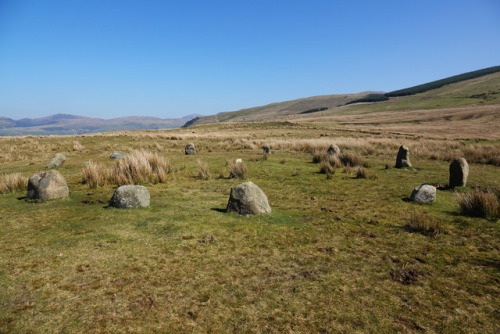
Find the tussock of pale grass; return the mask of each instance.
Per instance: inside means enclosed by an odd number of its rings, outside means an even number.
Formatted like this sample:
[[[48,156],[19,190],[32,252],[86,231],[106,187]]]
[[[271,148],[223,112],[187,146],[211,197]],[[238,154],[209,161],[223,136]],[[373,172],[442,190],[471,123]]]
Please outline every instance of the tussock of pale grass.
[[[78,141],[76,139],[73,143],[73,151],[82,151],[84,150],[84,146]]]
[[[500,217],[500,209],[499,196],[490,190],[483,191],[477,188],[472,191],[464,193],[457,193],[457,199],[460,209],[460,213],[464,215],[473,217],[492,218],[496,218]]]
[[[90,188],[95,188],[99,186],[105,186],[108,182],[111,176],[110,170],[103,164],[96,163],[92,161],[90,161],[81,169],[82,181],[83,184],[88,184]]]
[[[363,158],[360,154],[353,152],[345,151],[340,154],[339,158],[343,165],[346,166],[352,166],[350,167],[359,166],[365,166],[366,168],[366,164]]]
[[[243,162],[241,162],[227,161],[227,166],[228,164],[230,174],[229,175],[230,178],[245,179],[249,178],[248,177],[248,170],[246,164]]]
[[[209,180],[211,177],[211,175],[208,164],[199,160],[197,160],[198,175],[198,179],[203,180]]]
[[[6,174],[0,175],[0,193],[13,192],[17,191],[18,190],[24,190],[27,188],[27,184],[28,182],[26,178],[21,175],[23,174],[17,173],[13,173],[11,174]]]
[[[355,174],[356,178],[361,179],[366,179],[368,176],[368,174],[364,167],[360,166],[357,166],[355,170]]]
[[[166,183],[167,173],[172,172],[173,168],[170,162],[154,153],[142,150],[137,150],[129,154],[126,159],[117,161],[110,176],[111,181],[118,185],[148,183]]]

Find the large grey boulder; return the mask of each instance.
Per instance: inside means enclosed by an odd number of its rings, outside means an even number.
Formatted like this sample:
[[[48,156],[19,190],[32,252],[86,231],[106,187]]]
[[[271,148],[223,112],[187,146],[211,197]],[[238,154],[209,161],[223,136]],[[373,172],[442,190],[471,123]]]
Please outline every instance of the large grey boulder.
[[[327,154],[331,156],[336,155],[340,155],[340,148],[336,145],[332,144],[332,146],[331,144],[327,151]]]
[[[194,155],[196,154],[195,145],[192,143],[190,143],[186,145],[185,150],[185,154],[188,155]]]
[[[50,171],[42,173],[35,174],[30,177],[28,181],[27,192],[27,197],[30,199],[38,199],[47,200],[60,198],[64,198],[68,197],[69,193],[69,189],[65,179],[60,173],[55,170],[50,170]]]
[[[420,186],[415,188],[414,189],[409,200],[422,203],[427,203],[429,204],[435,202],[436,198],[436,187],[426,184],[424,184]]]
[[[226,212],[235,212],[243,215],[265,213],[271,213],[272,211],[267,198],[263,191],[256,185],[253,182],[249,181],[236,186],[231,189],[230,196],[227,206]]]
[[[65,155],[61,153],[57,153],[48,163],[45,167],[46,169],[57,168],[62,166],[66,160],[66,159]]]
[[[409,150],[408,148],[404,146],[400,146],[397,156],[395,167],[396,168],[410,167],[412,166],[409,158]]]
[[[119,151],[114,151],[110,156],[111,159],[125,159],[126,157],[126,156],[123,152]]]
[[[117,188],[109,202],[109,206],[120,208],[131,208],[148,207],[150,204],[150,196],[149,192],[146,187],[139,185],[124,185]]]
[[[467,161],[463,158],[459,158],[452,161],[449,168],[450,177],[449,178],[449,186],[450,188],[466,186],[469,172],[469,167]]]

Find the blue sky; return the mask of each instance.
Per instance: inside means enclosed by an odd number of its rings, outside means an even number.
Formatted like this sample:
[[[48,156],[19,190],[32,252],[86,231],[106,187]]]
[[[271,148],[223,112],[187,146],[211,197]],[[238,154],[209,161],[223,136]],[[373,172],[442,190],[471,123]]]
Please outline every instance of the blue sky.
[[[373,1],[293,0],[213,1],[45,0],[0,0],[0,116],[13,118],[42,117],[57,113],[65,113],[103,118],[138,115],[172,118],[194,113],[211,114],[315,95],[352,93],[370,90],[391,91],[457,74],[500,64],[500,0],[442,1]]]

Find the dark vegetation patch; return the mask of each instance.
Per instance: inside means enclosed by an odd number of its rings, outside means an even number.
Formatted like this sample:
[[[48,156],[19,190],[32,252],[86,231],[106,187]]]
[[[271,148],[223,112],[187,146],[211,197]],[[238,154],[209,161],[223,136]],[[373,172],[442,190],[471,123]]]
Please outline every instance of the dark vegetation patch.
[[[329,109],[328,107],[322,107],[318,108],[316,108],[310,109],[299,113],[302,114],[306,114],[322,111]]]
[[[418,280],[418,278],[424,274],[422,271],[414,269],[395,269],[390,272],[390,277],[393,281],[401,283],[404,285],[408,285],[415,284]]]

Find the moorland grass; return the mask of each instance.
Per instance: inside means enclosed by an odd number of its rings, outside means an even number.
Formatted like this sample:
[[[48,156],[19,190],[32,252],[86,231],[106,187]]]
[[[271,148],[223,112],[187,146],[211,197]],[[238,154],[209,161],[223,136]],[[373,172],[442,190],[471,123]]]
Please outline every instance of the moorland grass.
[[[495,333],[500,329],[498,318],[498,221],[460,215],[454,192],[438,191],[436,203],[421,205],[405,201],[414,187],[423,183],[447,183],[449,162],[438,159],[434,160],[415,154],[412,158],[413,169],[386,169],[384,164],[395,159],[398,146],[407,140],[411,147],[419,147],[421,139],[400,137],[376,138],[359,132],[349,148],[362,156],[368,164],[364,171],[378,175],[378,179],[357,179],[353,167],[324,178],[311,161],[312,146],[305,147],[326,130],[305,125],[271,124],[237,125],[199,127],[194,135],[191,130],[126,132],[72,137],[0,138],[0,152],[10,152],[1,163],[1,173],[19,172],[26,176],[39,171],[55,152],[65,152],[68,161],[59,169],[70,185],[69,199],[43,202],[25,201],[22,189],[0,195],[1,229],[0,244],[0,332],[379,332],[458,332]],[[144,182],[151,195],[151,207],[134,210],[107,208],[107,203],[117,185],[110,183],[92,189],[81,183],[83,163],[91,159],[111,170],[115,163],[108,158],[112,150],[147,150],[169,161],[174,166],[165,183]],[[214,175],[227,173],[226,160],[233,161],[239,157],[246,161],[248,177],[266,193],[274,213],[247,217],[224,213],[231,187],[244,181],[225,177],[198,180],[198,159],[204,162]],[[470,186],[500,188],[499,167],[489,164],[470,163]],[[436,237],[424,226],[408,230],[408,211],[439,223],[445,232]],[[267,159],[249,160],[262,151],[253,141],[279,142],[287,136],[288,146],[276,147]],[[183,149],[188,140],[199,148],[197,156],[185,156]],[[356,141],[379,143],[369,155]],[[78,140],[86,152],[73,151],[74,140]],[[350,143],[341,131],[334,142]],[[47,150],[31,151],[31,144]]]

